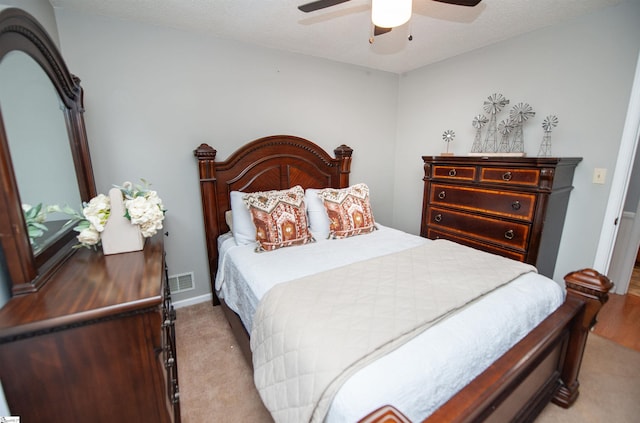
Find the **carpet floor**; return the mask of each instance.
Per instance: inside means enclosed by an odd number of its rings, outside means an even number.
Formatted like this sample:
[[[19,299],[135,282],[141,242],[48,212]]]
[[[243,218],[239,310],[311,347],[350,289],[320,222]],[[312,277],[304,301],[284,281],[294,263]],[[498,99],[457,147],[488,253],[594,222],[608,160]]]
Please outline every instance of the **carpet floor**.
[[[183,423],[199,423],[217,421],[234,422],[269,423],[273,421],[263,405],[253,383],[251,371],[238,347],[220,308],[205,302],[177,310],[176,332],[181,411]],[[621,423],[638,421],[640,407],[640,353],[621,346],[591,333],[584,357],[580,377],[580,396],[571,409],[566,410],[551,404],[546,407],[535,423],[612,422]]]

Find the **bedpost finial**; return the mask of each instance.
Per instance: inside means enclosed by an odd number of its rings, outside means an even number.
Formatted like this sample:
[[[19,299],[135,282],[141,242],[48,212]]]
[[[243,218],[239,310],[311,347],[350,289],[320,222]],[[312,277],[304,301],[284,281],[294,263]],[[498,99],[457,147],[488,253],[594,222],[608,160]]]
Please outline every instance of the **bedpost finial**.
[[[585,293],[589,294],[593,297],[602,299],[603,297],[606,298],[608,292],[614,285],[608,277],[593,269],[588,268],[569,273],[564,277],[568,288]]]
[[[215,160],[216,155],[217,151],[206,143],[202,143],[201,145],[194,150],[194,156],[195,156],[200,160]]]
[[[342,144],[335,149],[334,152],[336,158],[339,162],[340,174],[338,183],[340,188],[346,188],[349,184],[349,176],[350,170],[351,160],[353,149],[344,144]]]
[[[592,328],[597,322],[596,318],[601,308],[608,300],[608,293],[614,285],[608,277],[593,269],[588,268],[569,273],[565,277],[565,281],[568,294],[572,295],[581,299],[586,302],[586,311],[583,324],[586,330]]]
[[[344,144],[343,144],[334,149],[334,153],[336,157],[336,158],[351,157],[353,152],[353,149],[348,146]]]

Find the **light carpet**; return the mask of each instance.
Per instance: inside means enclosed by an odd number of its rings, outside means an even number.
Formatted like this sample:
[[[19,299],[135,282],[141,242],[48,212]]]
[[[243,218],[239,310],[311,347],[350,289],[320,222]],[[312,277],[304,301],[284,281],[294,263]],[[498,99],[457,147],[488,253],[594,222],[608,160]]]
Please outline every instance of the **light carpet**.
[[[272,423],[272,419],[262,403],[253,383],[251,371],[237,345],[221,309],[206,302],[183,308],[177,310],[176,330],[181,412],[183,423],[198,423],[220,421],[233,422]],[[580,396],[572,408],[566,410],[551,404],[546,407],[535,423],[612,422],[621,423],[638,421],[640,407],[640,353],[621,346],[591,333],[584,357],[580,377]]]

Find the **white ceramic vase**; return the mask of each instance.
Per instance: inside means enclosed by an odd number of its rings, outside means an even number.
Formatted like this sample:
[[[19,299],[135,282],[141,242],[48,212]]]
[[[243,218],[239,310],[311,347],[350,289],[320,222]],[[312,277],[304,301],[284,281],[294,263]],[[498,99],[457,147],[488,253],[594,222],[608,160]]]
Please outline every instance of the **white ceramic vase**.
[[[117,188],[112,188],[109,192],[111,207],[110,215],[101,236],[103,252],[106,255],[138,251],[142,250],[144,245],[144,238],[138,226],[132,224],[125,216],[125,209],[122,196],[122,192]]]

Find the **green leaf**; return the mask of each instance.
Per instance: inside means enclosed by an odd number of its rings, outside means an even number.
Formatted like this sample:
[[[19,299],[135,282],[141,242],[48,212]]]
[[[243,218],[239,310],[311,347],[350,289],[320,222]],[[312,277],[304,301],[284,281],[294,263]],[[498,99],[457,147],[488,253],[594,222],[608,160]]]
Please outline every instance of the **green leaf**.
[[[36,228],[42,231],[48,231],[48,227],[45,225],[41,223],[36,222],[32,222],[29,224],[29,228],[30,227]]]
[[[28,234],[29,238],[36,238],[41,237],[44,233],[45,232],[40,229],[35,227],[30,226],[29,228],[28,226]]]

